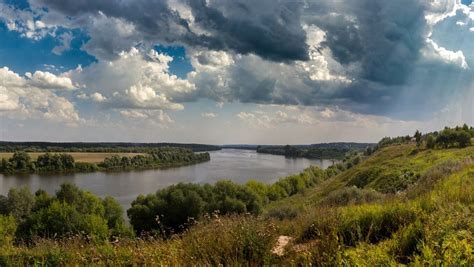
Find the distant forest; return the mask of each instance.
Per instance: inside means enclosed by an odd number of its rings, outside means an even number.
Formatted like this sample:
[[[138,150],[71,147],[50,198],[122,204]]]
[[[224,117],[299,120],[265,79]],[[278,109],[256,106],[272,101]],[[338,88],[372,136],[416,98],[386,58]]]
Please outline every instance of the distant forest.
[[[368,148],[375,146],[375,144],[367,143],[352,143],[342,142],[340,143],[327,143],[308,145],[296,145],[292,146],[288,145],[284,146],[259,146],[255,149],[258,153],[262,153],[278,155],[282,155],[286,157],[302,157],[307,158],[330,159],[341,159],[345,157],[348,152],[360,152],[364,151]]]
[[[135,143],[113,142],[54,142],[16,142],[0,141],[0,151],[5,152],[14,152],[18,151],[33,152],[109,152],[124,153],[128,152],[131,153],[147,153],[157,148],[170,147],[190,149],[194,152],[211,151],[222,149],[218,146],[213,145],[197,144],[165,143]]]

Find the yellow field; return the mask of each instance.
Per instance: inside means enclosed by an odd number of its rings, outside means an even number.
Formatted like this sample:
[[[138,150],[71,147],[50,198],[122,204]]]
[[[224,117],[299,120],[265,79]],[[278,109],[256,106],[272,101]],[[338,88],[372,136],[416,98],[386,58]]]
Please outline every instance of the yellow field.
[[[87,152],[49,152],[52,153],[61,153],[68,154],[73,156],[76,162],[97,163],[101,162],[107,157],[109,157],[115,155],[124,156],[128,156],[143,155],[143,153],[103,153],[99,152],[95,153]],[[45,152],[31,152],[27,154],[29,154],[33,160],[37,160],[35,159],[40,155],[45,154]],[[0,152],[0,159],[5,158],[9,158],[14,154],[12,153]]]

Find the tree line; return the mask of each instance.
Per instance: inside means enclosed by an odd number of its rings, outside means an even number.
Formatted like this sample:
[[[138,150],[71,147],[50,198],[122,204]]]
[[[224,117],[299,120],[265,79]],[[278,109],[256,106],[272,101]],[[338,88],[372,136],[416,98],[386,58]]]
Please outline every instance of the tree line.
[[[67,142],[63,143],[57,142],[16,142],[0,141],[0,151],[7,152],[25,151],[28,152],[99,152],[122,153],[148,153],[156,149],[161,148],[170,147],[190,149],[195,152],[220,150],[220,146],[201,144],[192,144],[170,143],[119,143],[99,142],[95,143],[81,142]]]
[[[391,145],[400,144],[416,143],[418,149],[426,148],[427,149],[436,149],[459,148],[463,148],[472,145],[472,138],[474,138],[474,128],[464,124],[464,125],[451,128],[447,127],[440,131],[436,131],[422,134],[418,129],[412,137],[410,135],[394,137],[385,137],[380,140],[376,146],[367,148],[364,154],[369,155],[381,148]]]
[[[257,153],[262,153],[278,155],[282,155],[286,157],[302,157],[306,158],[327,159],[340,159],[344,158],[347,153],[352,150],[346,147],[323,147],[319,148],[310,146],[305,148],[301,148],[298,146],[285,145],[287,146],[257,146]]]
[[[124,169],[122,170],[137,169],[154,168],[178,166],[193,164],[208,161],[210,160],[210,154],[206,152],[204,153],[193,153],[191,150],[179,148],[166,148],[155,150],[145,155],[136,155],[131,157],[114,155],[114,156],[105,158],[102,163],[98,164],[99,167],[108,170]]]

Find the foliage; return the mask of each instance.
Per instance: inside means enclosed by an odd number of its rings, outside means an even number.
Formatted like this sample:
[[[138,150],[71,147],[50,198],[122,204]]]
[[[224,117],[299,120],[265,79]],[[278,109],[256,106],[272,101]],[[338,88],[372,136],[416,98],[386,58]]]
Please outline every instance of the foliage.
[[[417,145],[417,148],[421,148],[422,144],[425,143],[428,149],[440,148],[445,149],[452,147],[458,147],[463,148],[471,145],[471,140],[474,136],[474,128],[465,124],[462,126],[457,126],[453,128],[445,127],[442,131],[423,134],[417,130],[414,135],[413,138]],[[407,144],[413,141],[411,137],[407,135],[408,136],[401,136],[392,138],[388,137],[383,138],[374,148],[369,151],[368,155],[384,147],[396,144]]]
[[[464,127],[457,127],[453,129],[447,127],[437,135],[436,140],[436,146],[443,148],[455,147],[457,146],[462,148],[471,145],[471,139],[472,135],[471,132],[466,129],[467,125]]]
[[[233,265],[263,266],[271,263],[274,256],[271,251],[274,246],[277,235],[277,230],[274,224],[256,219],[248,216],[232,216],[228,218],[222,218],[217,217],[206,223],[195,227],[182,236],[182,240],[183,260],[185,265],[192,262],[195,265],[210,266]]]
[[[331,206],[345,206],[349,205],[358,204],[370,203],[383,198],[383,194],[380,193],[372,189],[363,189],[353,186],[347,187],[333,191],[321,201],[321,204]]]
[[[35,238],[59,238],[74,235],[84,235],[96,240],[105,240],[110,236],[114,235],[125,236],[130,236],[132,232],[126,227],[122,216],[123,212],[121,206],[113,199],[108,197],[103,200],[88,192],[83,191],[71,184],[63,184],[60,189],[54,196],[49,196],[46,192],[39,190],[35,195],[31,194],[29,190],[25,188],[10,190],[7,198],[3,198],[3,204],[6,208],[2,209],[2,216],[10,216],[15,219],[18,229],[15,234],[19,240],[31,240]]]
[[[258,195],[253,191],[244,186],[236,184],[230,181],[221,181],[213,185],[201,185],[180,183],[158,191],[156,193],[145,196],[140,196],[132,202],[132,206],[127,212],[130,222],[138,234],[147,231],[159,231],[165,236],[171,233],[183,231],[194,220],[202,218],[206,214],[211,214],[215,212],[222,214],[235,214],[248,212],[254,214],[260,214],[262,203]]]
[[[17,227],[14,216],[9,215],[11,216],[0,215],[0,248],[4,247],[11,244],[14,239],[14,235]]]
[[[103,162],[98,166],[108,170],[121,169],[130,169],[153,168],[157,168],[167,166],[184,165],[202,162],[211,160],[209,153],[193,153],[191,150],[178,148],[161,148],[153,151],[146,155],[137,155],[130,157],[125,156],[121,157],[117,155],[111,157],[105,158]]]
[[[24,221],[25,219],[30,213],[34,206],[35,201],[34,197],[31,193],[26,187],[22,187],[17,189],[13,188],[9,191],[5,210],[3,214],[8,214],[13,216],[16,220],[20,221]]]
[[[23,151],[18,151],[14,153],[12,157],[7,160],[6,159],[2,159],[0,163],[0,172],[6,172],[4,173],[13,172],[26,173],[31,172],[35,170],[35,166],[31,160],[30,156],[25,152]]]
[[[279,155],[283,155],[286,157],[302,157],[306,158],[329,159],[340,159],[344,157],[349,150],[348,148],[338,148],[326,147],[322,148],[314,147],[301,148],[294,146],[287,145],[285,146],[261,146],[257,147],[257,152],[262,153]]]

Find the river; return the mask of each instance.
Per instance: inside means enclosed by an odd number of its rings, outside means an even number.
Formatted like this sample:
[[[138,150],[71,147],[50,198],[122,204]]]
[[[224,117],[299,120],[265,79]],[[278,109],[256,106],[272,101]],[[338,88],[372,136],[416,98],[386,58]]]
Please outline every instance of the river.
[[[39,175],[35,174],[23,176],[5,176],[0,174],[0,194],[6,195],[11,187],[28,186],[33,192],[40,188],[50,193],[54,193],[62,183],[69,182],[100,196],[112,196],[126,209],[130,208],[130,203],[140,194],[146,194],[154,192],[158,189],[181,182],[204,183],[212,183],[222,179],[228,179],[238,183],[244,183],[251,178],[266,183],[272,183],[283,177],[300,172],[311,165],[317,165],[325,169],[332,164],[332,160],[319,160],[299,158],[286,158],[282,156],[257,153],[249,150],[225,149],[210,152],[211,161],[199,164],[169,169],[120,172],[103,172],[49,175]]]

